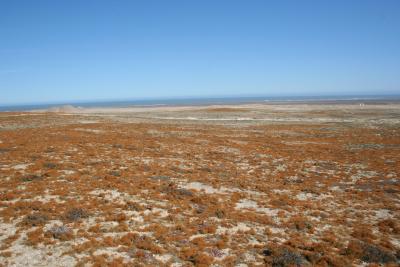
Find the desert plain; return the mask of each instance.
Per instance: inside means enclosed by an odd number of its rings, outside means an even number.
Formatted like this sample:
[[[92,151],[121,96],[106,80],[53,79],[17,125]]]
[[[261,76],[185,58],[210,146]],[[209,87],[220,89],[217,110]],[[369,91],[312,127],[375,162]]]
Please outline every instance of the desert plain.
[[[97,108],[64,107],[26,112],[0,112],[0,266],[303,266],[398,266],[400,262],[400,103],[395,101],[339,102],[262,103],[231,105],[156,107]]]

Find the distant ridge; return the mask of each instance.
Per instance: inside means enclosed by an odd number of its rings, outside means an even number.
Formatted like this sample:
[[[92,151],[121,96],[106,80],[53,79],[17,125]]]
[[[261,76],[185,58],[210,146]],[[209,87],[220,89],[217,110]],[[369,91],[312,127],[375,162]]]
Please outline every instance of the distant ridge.
[[[243,97],[218,97],[180,98],[173,98],[163,99],[159,98],[149,99],[98,101],[59,103],[35,104],[7,105],[0,105],[0,112],[5,111],[39,111],[37,110],[48,112],[81,112],[82,109],[94,107],[126,107],[163,106],[175,106],[190,105],[197,106],[218,104],[216,105],[233,104],[258,103],[276,103],[280,102],[291,103],[306,102],[315,103],[319,101],[329,101],[334,102],[345,101],[349,102],[354,101],[378,101],[395,102],[400,101],[400,95],[354,95],[356,96],[349,95],[341,96],[335,95],[337,96],[265,96]]]
[[[72,113],[81,111],[84,108],[80,107],[76,107],[71,105],[62,105],[64,106],[52,107],[47,109],[46,111],[48,112],[65,113]]]

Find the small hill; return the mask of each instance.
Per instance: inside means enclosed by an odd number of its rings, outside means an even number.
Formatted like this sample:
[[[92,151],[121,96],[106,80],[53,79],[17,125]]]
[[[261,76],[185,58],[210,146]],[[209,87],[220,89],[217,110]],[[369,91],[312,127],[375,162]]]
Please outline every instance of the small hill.
[[[52,107],[46,110],[49,112],[66,113],[73,113],[78,112],[82,110],[82,107],[75,107],[71,105],[65,105],[57,107]]]

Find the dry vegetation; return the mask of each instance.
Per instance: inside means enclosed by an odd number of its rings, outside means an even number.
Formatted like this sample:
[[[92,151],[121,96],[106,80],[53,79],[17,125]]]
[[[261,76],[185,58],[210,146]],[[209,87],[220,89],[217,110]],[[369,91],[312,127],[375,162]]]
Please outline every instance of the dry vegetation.
[[[128,123],[98,118],[93,124],[83,120],[79,115],[67,116],[60,114],[19,115],[14,113],[3,113],[0,117],[0,265],[33,266],[310,266],[377,266],[381,265],[398,266],[400,258],[400,131],[399,124],[315,123],[295,123],[211,125],[172,123]],[[211,113],[231,111],[211,109]]]

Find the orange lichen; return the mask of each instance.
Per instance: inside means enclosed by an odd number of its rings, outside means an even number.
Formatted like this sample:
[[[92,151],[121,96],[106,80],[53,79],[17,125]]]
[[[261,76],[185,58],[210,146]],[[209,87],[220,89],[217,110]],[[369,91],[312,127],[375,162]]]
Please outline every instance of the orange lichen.
[[[44,236],[43,229],[41,228],[39,228],[35,230],[27,233],[27,243],[32,246],[34,246],[44,241]]]

